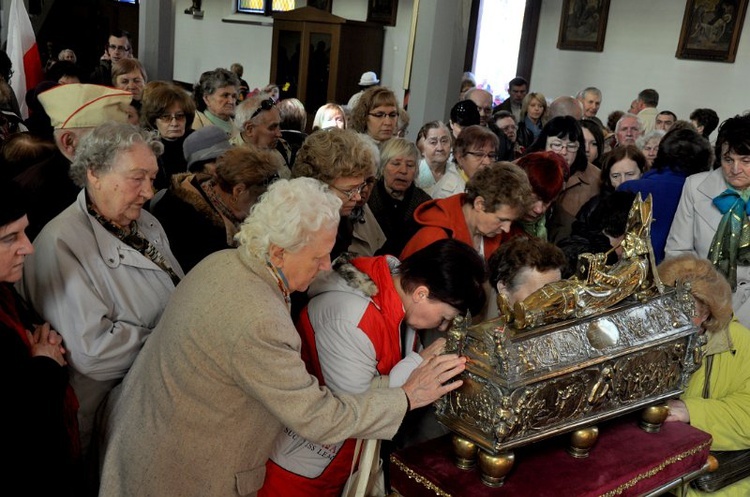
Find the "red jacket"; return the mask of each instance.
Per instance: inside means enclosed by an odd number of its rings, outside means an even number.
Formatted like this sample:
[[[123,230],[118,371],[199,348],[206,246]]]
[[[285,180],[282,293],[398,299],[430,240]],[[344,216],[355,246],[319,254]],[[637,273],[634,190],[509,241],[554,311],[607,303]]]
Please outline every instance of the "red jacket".
[[[409,241],[402,252],[400,258],[402,260],[417,251],[438,240],[452,238],[473,246],[472,236],[469,230],[461,207],[465,202],[466,194],[462,193],[445,198],[429,201],[422,204],[415,210],[414,219],[423,226]],[[514,223],[508,233],[502,233],[492,238],[484,237],[484,259],[489,259],[493,252],[505,241],[525,232]]]

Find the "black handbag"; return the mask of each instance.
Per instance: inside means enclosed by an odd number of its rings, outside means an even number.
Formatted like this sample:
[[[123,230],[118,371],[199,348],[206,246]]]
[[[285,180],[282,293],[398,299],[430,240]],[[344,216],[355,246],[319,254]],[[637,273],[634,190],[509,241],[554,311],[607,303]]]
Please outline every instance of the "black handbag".
[[[727,451],[711,451],[710,454],[714,456],[718,462],[718,466],[716,470],[705,474],[695,479],[691,482],[691,486],[705,492],[714,492],[724,487],[750,476],[750,448],[745,450]],[[712,368],[713,356],[709,356],[705,358],[706,364],[706,377],[704,385],[703,394],[703,398],[709,398],[709,381],[710,373]]]
[[[742,479],[750,476],[750,450],[738,450],[736,451],[713,451],[709,452],[718,460],[718,468],[714,471],[703,475],[692,481],[691,485],[699,490],[706,492],[713,492]]]

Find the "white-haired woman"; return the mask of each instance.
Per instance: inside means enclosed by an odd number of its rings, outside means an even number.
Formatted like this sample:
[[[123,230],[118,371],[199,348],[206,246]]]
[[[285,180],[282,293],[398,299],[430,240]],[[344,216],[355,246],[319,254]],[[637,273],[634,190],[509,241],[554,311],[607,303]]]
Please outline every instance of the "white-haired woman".
[[[137,361],[112,400],[109,433],[102,475],[101,495],[115,496],[144,495],[254,495],[264,481],[266,461],[284,424],[306,438],[322,443],[335,443],[351,437],[391,438],[396,432],[407,409],[425,405],[454,388],[457,382],[440,387],[436,375],[443,381],[464,369],[464,360],[454,355],[435,357],[414,371],[402,388],[372,390],[359,396],[343,395],[336,397],[308,374],[300,355],[301,342],[289,315],[289,293],[306,289],[318,272],[330,269],[329,254],[335,240],[342,201],[325,184],[310,177],[276,181],[253,207],[239,235],[240,248],[213,253],[194,268],[176,290],[156,330],[143,349]]]
[[[80,403],[79,418],[82,448],[87,449],[91,437],[96,409],[107,394],[125,375],[145,341],[159,320],[168,298],[184,274],[169,247],[167,237],[159,222],[142,207],[153,195],[153,180],[158,172],[157,157],[163,146],[153,136],[131,125],[112,122],[99,126],[81,140],[70,171],[75,182],[84,188],[74,203],[47,224],[35,240],[35,253],[27,258],[21,291],[37,312],[63,336],[71,371],[71,382]]]

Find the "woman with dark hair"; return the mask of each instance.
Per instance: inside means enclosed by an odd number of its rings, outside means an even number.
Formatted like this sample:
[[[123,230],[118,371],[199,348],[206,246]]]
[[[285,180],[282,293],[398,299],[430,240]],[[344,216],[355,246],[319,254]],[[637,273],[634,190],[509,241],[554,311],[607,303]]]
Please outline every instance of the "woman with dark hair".
[[[645,172],[641,178],[623,184],[617,189],[622,191],[639,192],[644,199],[651,193],[653,197],[653,221],[651,227],[651,239],[657,264],[664,260],[664,250],[671,225],[677,209],[685,181],[689,175],[709,170],[712,157],[710,144],[708,140],[692,129],[678,129],[669,131],[660,141],[657,155],[651,170]]]
[[[504,305],[511,310],[515,303],[521,301],[546,284],[560,280],[563,269],[567,263],[564,253],[557,246],[536,237],[530,237],[518,236],[505,243],[493,253],[488,262],[489,278],[491,289],[489,318],[496,317],[498,309],[493,305],[492,297],[499,296]]]
[[[581,126],[577,120],[571,116],[558,116],[547,122],[542,129],[537,139],[526,149],[526,153],[545,151],[553,151],[565,159],[566,165],[564,176],[566,183],[565,188],[577,190],[581,177],[585,177],[586,184],[594,180],[590,172],[587,175],[588,162],[585,150],[584,134]],[[548,237],[550,241],[555,242],[569,235],[571,226],[577,214],[576,203],[581,202],[578,207],[584,203],[579,199],[566,199],[570,196],[564,191],[553,207],[547,221]],[[573,176],[578,178],[568,183]]]
[[[297,326],[303,341],[303,353],[310,371],[335,393],[361,393],[378,384],[390,387],[400,386],[414,369],[431,356],[444,351],[445,339],[439,339],[423,349],[420,331],[436,329],[444,335],[455,316],[478,312],[484,306],[486,273],[483,260],[469,245],[453,240],[439,240],[414,253],[400,263],[395,257],[358,258],[335,265],[333,272],[315,281],[308,290],[311,298]],[[266,466],[266,479],[258,497],[301,497],[306,496],[337,497],[341,495],[352,464],[355,440],[350,439],[342,443],[322,446],[301,438],[288,428],[277,439],[277,445]]]
[[[597,166],[597,170],[600,165],[600,161],[605,152],[604,151],[605,142],[603,128],[596,122],[589,119],[584,119],[579,121],[584,135],[584,148],[588,163]]]
[[[742,240],[750,238],[750,222],[748,218],[746,205],[750,188],[750,113],[726,119],[719,128],[715,148],[715,169],[689,176],[686,180],[667,240],[665,251],[666,258],[688,252],[708,259],[729,280],[733,293],[733,309],[739,320],[746,326],[750,323],[750,270],[748,263],[747,246]]]
[[[527,174],[532,190],[531,206],[520,220],[520,224],[527,233],[546,241],[548,236],[545,221],[545,215],[552,203],[561,192],[563,185],[563,172],[566,167],[564,159],[554,152],[535,152],[526,155],[517,160],[516,164],[522,168]]]
[[[477,106],[472,100],[462,100],[457,103],[451,108],[450,115],[449,126],[454,140],[458,138],[462,130],[466,127],[474,125],[479,125],[481,117]]]
[[[64,497],[80,495],[79,481],[77,471],[79,451],[76,417],[77,401],[68,383],[68,370],[61,336],[34,313],[18,294],[12,285],[21,279],[25,257],[35,251],[24,231],[28,224],[23,192],[14,183],[3,181],[0,185],[0,375],[2,379],[4,432],[3,447],[10,456],[3,463],[4,487],[10,489],[15,488],[23,495],[54,495]]]
[[[566,181],[574,172],[585,170],[588,162],[586,157],[584,137],[580,122],[571,116],[559,116],[552,119],[545,124],[536,140],[526,149],[526,153],[542,151],[552,151],[562,156],[566,161],[568,167],[565,173]]]
[[[527,175],[520,167],[511,163],[501,162],[482,169],[467,183],[465,193],[426,202],[418,207],[413,217],[422,227],[407,244],[401,254],[401,259],[439,239],[452,238],[473,246],[475,250],[487,259],[504,241],[523,232],[520,228],[513,225],[513,221],[522,217],[528,209],[532,196],[532,192]]]
[[[164,152],[158,159],[159,173],[154,181],[154,188],[158,190],[169,186],[171,177],[175,174],[184,173],[187,169],[187,160],[184,153],[183,146],[185,140],[194,130],[188,129],[187,124],[193,121],[196,111],[194,102],[186,91],[174,84],[159,82],[148,83],[143,92],[140,115],[140,122],[142,127],[148,130],[157,131],[160,140],[164,147]]]

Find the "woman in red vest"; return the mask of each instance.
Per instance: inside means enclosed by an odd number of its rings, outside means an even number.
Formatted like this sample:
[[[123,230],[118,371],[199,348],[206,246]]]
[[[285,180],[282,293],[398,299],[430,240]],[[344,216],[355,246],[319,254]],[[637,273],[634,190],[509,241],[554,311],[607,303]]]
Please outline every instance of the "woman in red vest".
[[[334,392],[359,393],[373,387],[394,387],[400,385],[423,360],[442,351],[444,340],[440,339],[425,349],[421,347],[419,331],[431,329],[446,331],[455,317],[468,311],[477,313],[484,305],[486,272],[484,262],[472,247],[459,241],[446,239],[430,244],[401,262],[391,256],[355,259],[336,264],[333,271],[315,280],[308,291],[311,299],[303,311],[297,326],[303,341],[303,356],[310,372]],[[351,469],[355,440],[351,439],[341,444],[323,445],[304,439],[290,429],[285,429],[279,437],[267,468],[266,479],[258,497],[340,496]]]

